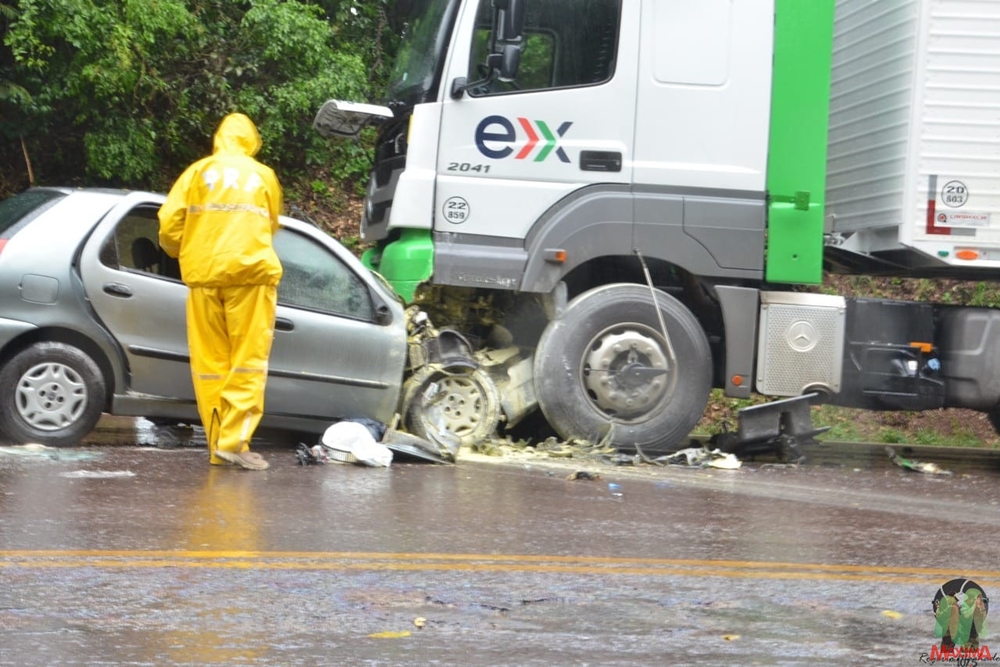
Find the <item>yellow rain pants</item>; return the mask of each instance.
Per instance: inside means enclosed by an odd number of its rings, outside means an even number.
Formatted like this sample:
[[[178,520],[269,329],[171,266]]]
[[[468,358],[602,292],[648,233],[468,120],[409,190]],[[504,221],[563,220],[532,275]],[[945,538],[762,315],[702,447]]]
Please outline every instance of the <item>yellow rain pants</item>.
[[[277,289],[273,286],[238,286],[211,288],[191,287],[187,303],[188,339],[191,354],[192,378],[200,416],[206,430],[211,464],[221,465],[227,462],[215,455],[216,450],[238,453],[249,450],[249,441],[263,415],[268,359],[273,339]]]

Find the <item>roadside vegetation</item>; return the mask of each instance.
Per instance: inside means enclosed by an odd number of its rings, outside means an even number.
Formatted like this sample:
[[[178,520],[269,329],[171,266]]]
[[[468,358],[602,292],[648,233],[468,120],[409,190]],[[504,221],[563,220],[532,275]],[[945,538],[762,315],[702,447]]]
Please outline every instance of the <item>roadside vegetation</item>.
[[[379,98],[400,27],[389,24],[393,0],[156,0],[7,0],[0,7],[0,197],[34,185],[101,186],[165,191],[188,163],[211,152],[213,132],[226,112],[244,111],[257,123],[265,144],[259,157],[278,172],[288,203],[314,217],[332,220],[349,210],[368,173],[371,136],[361,143],[324,140],[310,125],[320,105],[329,98],[367,100]]]
[[[314,221],[357,252],[360,198],[369,170],[373,136],[367,132],[360,143],[322,139],[310,126],[317,110],[327,98],[379,101],[402,26],[392,22],[394,0],[9,0],[0,4],[0,198],[34,185],[96,186],[164,191],[190,162],[211,151],[212,134],[226,112],[244,111],[258,124],[265,144],[260,157],[279,173],[290,211]],[[814,423],[831,426],[826,439],[997,447],[1000,443],[984,414],[950,409],[920,413],[876,413],[825,406],[815,409]],[[1000,306],[1000,289],[995,284],[931,280],[881,279],[830,275],[819,292],[985,306]],[[736,422],[736,413],[747,404],[715,393],[698,432],[711,433]]]

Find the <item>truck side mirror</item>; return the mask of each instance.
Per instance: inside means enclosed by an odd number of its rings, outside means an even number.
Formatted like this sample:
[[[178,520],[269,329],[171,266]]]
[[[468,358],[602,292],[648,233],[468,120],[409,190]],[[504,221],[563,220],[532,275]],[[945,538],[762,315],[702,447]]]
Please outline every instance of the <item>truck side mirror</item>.
[[[497,24],[498,33],[495,38],[501,42],[519,41],[523,34],[525,6],[523,0],[494,0],[494,7],[499,13]]]
[[[499,64],[497,68],[498,72],[497,77],[500,81],[508,83],[515,80],[518,72],[521,55],[521,49],[519,45],[513,44],[504,44]]]

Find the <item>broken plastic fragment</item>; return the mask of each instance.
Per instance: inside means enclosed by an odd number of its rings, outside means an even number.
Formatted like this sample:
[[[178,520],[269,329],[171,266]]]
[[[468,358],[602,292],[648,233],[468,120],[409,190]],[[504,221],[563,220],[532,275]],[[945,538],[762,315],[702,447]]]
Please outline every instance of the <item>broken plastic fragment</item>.
[[[705,467],[710,467],[724,469],[739,469],[743,463],[732,453],[725,453],[718,449],[710,450],[704,446],[700,448],[691,448],[683,449],[670,455],[656,459],[675,465],[680,464],[691,466],[699,465]]]
[[[886,451],[891,461],[897,465],[906,469],[926,474],[952,475],[951,471],[941,469],[937,464],[914,461],[898,455],[894,451],[891,447],[886,447]]]
[[[743,463],[733,454],[731,453],[724,454],[720,453],[716,454],[718,450],[713,451],[713,458],[703,465],[709,467],[723,469],[739,469]]]

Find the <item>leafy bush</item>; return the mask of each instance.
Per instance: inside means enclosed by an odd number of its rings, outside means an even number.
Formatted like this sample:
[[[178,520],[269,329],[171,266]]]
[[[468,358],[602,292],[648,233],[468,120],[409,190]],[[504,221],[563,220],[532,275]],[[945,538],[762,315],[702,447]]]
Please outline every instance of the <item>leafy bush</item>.
[[[78,182],[81,172],[88,183],[164,190],[187,164],[211,151],[211,137],[223,115],[242,110],[257,123],[264,141],[261,158],[283,175],[334,162],[336,177],[359,181],[367,177],[371,152],[366,147],[325,140],[310,128],[320,104],[331,97],[362,100],[370,99],[374,69],[367,59],[382,55],[385,2],[369,3],[358,13],[355,2],[333,0],[320,3],[286,0],[20,0],[2,38],[8,51],[0,56],[0,78],[9,94],[0,96],[0,113],[6,138],[23,139],[44,182]]]

